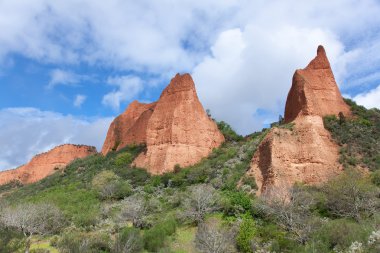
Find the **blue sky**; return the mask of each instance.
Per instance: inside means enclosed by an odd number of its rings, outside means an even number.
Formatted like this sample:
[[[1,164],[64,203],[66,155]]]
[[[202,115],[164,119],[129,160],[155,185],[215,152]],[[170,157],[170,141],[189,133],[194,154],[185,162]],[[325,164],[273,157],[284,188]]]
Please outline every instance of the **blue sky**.
[[[239,133],[246,134],[259,129],[278,118],[278,114],[283,114],[285,100],[295,69],[304,67],[315,56],[317,45],[325,45],[336,78],[343,94],[370,108],[380,106],[380,2],[375,0],[296,1],[232,0],[133,1],[125,0],[58,0],[54,1],[42,0],[25,1],[19,0],[0,0],[0,128],[0,170],[9,169],[25,163],[34,155],[63,143],[72,143],[93,145],[100,149],[110,122],[114,117],[122,112],[130,102],[136,99],[147,102],[156,100],[163,89],[177,72],[188,72],[192,74],[202,103],[216,119],[228,121]]]

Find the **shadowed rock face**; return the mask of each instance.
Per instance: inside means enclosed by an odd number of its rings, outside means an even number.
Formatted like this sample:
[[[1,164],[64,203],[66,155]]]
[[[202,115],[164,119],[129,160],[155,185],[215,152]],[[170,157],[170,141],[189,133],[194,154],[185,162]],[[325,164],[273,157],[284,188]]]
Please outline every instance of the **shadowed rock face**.
[[[215,123],[208,117],[197,96],[194,83],[190,75],[188,74],[181,75],[177,74],[171,81],[169,85],[165,88],[157,102],[150,104],[141,104],[136,101],[132,103],[124,113],[116,118],[110,127],[102,151],[106,155],[109,151],[118,150],[129,144],[146,144],[147,148],[146,152],[139,155],[132,164],[138,167],[147,168],[150,173],[155,174],[161,174],[173,170],[176,163],[182,167],[191,165],[197,163],[204,157],[208,156],[212,149],[217,147],[224,142],[224,137],[219,131]]]
[[[308,184],[320,184],[341,173],[342,168],[338,161],[339,155],[338,145],[332,140],[329,132],[323,127],[323,116],[342,113],[347,116],[351,115],[349,107],[344,101],[337,86],[323,47],[319,45],[317,55],[305,69],[296,71],[293,77],[293,82],[287,98],[285,113],[285,122],[294,124],[291,130],[284,128],[273,128],[268,134],[260,145],[252,160],[250,169],[247,174],[254,177],[258,186],[258,194],[266,193],[271,194],[286,194],[288,189],[297,182]]]
[[[224,137],[219,131],[215,123],[208,117],[197,96],[194,83],[190,75],[188,74],[181,75],[177,74],[171,81],[162,93],[150,118],[146,132],[146,139],[147,149],[146,153],[140,154],[133,163],[138,167],[142,167],[147,168],[152,174],[161,174],[173,170],[176,163],[182,167],[192,165],[198,162],[204,157],[208,156],[212,150],[224,142]]]
[[[60,169],[64,167],[74,160],[79,158],[83,158],[92,154],[97,153],[96,148],[91,146],[66,144],[64,145],[58,146],[47,152],[37,155],[28,163],[15,169],[6,171],[0,172],[0,185],[8,183],[15,180],[25,184],[33,183],[38,181],[54,173],[56,169]]]
[[[337,115],[341,112],[346,116],[350,116],[350,109],[343,99],[336,83],[325,51],[323,47],[319,46],[317,51],[317,55],[309,64],[305,69],[299,70],[296,71],[293,77],[293,82],[287,98],[285,113],[285,122],[287,123],[292,121],[299,117],[310,115],[315,115],[324,116],[332,114]]]
[[[114,120],[111,124],[107,133],[107,136],[102,148],[102,154],[106,155],[109,151],[115,151],[119,150],[127,145],[132,144],[139,144],[146,143],[146,127],[150,117],[153,112],[156,103],[146,104],[140,103],[137,101],[133,101],[128,107],[125,112],[118,116]]]

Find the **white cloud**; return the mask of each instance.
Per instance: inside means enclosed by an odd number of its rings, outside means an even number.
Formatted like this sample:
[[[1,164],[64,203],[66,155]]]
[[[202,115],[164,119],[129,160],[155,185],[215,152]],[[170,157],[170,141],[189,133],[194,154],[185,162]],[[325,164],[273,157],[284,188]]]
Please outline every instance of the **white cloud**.
[[[67,71],[60,69],[55,69],[50,72],[50,80],[46,88],[51,89],[58,85],[74,85],[78,83],[81,79],[82,78],[78,75],[69,71]]]
[[[377,108],[380,109],[380,84],[378,87],[372,90],[357,95],[352,99],[355,101],[359,104],[364,106],[369,109],[373,108]]]
[[[73,103],[74,106],[80,108],[83,103],[84,103],[87,98],[85,95],[81,95],[80,94],[76,95],[76,96]]]
[[[143,89],[143,83],[141,79],[137,77],[133,76],[117,76],[108,78],[107,83],[112,86],[116,86],[116,90],[109,93],[104,96],[102,102],[104,105],[112,107],[114,110],[118,110],[121,102],[127,101],[133,98],[139,94]]]
[[[141,79],[158,75],[166,77],[178,72],[193,72],[202,102],[219,119],[225,119],[243,134],[261,127],[265,119],[277,119],[278,114],[283,114],[284,101],[291,83],[291,76],[296,68],[303,68],[313,57],[318,44],[325,44],[338,84],[346,94],[352,87],[380,81],[378,70],[380,63],[380,36],[378,32],[380,25],[380,3],[376,0],[339,0],[329,1],[311,0],[307,1],[291,0],[282,1],[214,0],[153,1],[111,0],[107,1],[95,0],[58,0],[54,1],[42,0],[29,1],[14,0],[0,2],[0,61],[5,61],[8,55],[15,53],[46,63],[72,65],[85,63],[91,66],[110,67],[117,71],[124,70],[140,77],[140,81],[125,80],[113,83],[115,90],[103,96],[103,104],[118,110],[121,102],[134,98],[142,93]],[[256,111],[261,108],[268,110],[265,117]],[[67,84],[75,84],[75,79],[68,78]],[[58,79],[55,83],[64,83]]]
[[[250,24],[242,30],[238,29],[228,30],[220,34],[212,48],[212,57],[207,57],[194,69],[193,74],[198,90],[199,96],[205,107],[210,109],[213,116],[220,120],[224,120],[230,123],[241,133],[247,134],[262,127],[268,119],[277,120],[279,114],[283,114],[284,103],[291,85],[292,75],[297,68],[303,68],[316,54],[318,44],[324,44],[333,65],[344,55],[343,46],[332,34],[319,29],[308,29],[285,26],[270,31]],[[265,115],[256,112],[260,109],[266,111]],[[302,41],[302,45],[293,43],[295,41]]]
[[[2,130],[0,133],[0,170],[10,169],[16,167],[25,163],[35,155],[39,153],[47,151],[57,145],[67,143],[91,145],[95,146],[100,150],[104,140],[110,123],[113,118],[99,118],[89,119],[71,116],[48,111],[44,111],[34,108],[8,108],[0,110],[0,126]]]

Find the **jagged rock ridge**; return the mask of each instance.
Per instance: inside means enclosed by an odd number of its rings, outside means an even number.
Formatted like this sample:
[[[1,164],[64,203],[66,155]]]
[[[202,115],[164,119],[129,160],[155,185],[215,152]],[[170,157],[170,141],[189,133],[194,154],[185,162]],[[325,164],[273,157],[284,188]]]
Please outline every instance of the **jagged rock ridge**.
[[[339,155],[339,148],[323,125],[323,116],[342,113],[348,117],[351,113],[349,107],[344,101],[336,84],[330,65],[323,47],[319,45],[317,55],[306,68],[295,72],[292,85],[287,98],[285,113],[285,122],[292,124],[287,127],[276,127],[271,130],[260,145],[252,160],[248,175],[254,176],[258,187],[258,194],[264,193],[273,194],[285,192],[296,182],[300,182],[308,184],[318,184],[326,181],[332,177],[341,173],[342,168],[338,161]]]
[[[97,153],[96,148],[91,146],[79,145],[65,144],[56,147],[49,151],[44,153],[39,154],[32,158],[30,162],[15,169],[6,171],[0,172],[0,185],[8,183],[15,180],[20,182],[24,184],[34,183],[54,173],[56,169],[60,169],[64,167],[74,160],[79,158],[83,158],[89,155]]]
[[[195,164],[208,155],[212,150],[224,142],[224,137],[219,131],[214,121],[208,117],[197,96],[194,83],[190,75],[188,74],[181,75],[177,74],[171,81],[169,85],[165,88],[157,102],[147,105],[145,111],[141,112],[137,118],[130,120],[121,127],[126,134],[121,136],[115,140],[109,141],[108,136],[117,136],[111,132],[114,132],[115,125],[113,122],[108,133],[103,155],[110,151],[110,143],[120,143],[118,150],[128,144],[137,143],[144,143],[148,146],[146,152],[139,155],[132,164],[138,167],[147,168],[150,173],[157,174],[161,174],[173,170],[175,165],[179,165],[183,167]],[[129,118],[133,117],[128,115],[131,104],[122,117]]]

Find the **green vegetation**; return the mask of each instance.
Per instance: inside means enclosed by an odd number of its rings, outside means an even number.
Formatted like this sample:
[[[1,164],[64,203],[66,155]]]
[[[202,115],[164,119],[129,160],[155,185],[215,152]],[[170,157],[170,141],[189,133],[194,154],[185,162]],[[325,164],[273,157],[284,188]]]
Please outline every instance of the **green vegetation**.
[[[94,155],[74,162],[61,171],[37,183],[24,186],[14,183],[0,188],[0,252],[22,252],[30,246],[30,252],[96,252],[109,253],[142,252],[198,253],[209,252],[316,252],[320,253],[343,252],[378,252],[380,245],[379,185],[380,175],[375,165],[377,161],[365,162],[376,152],[372,142],[369,151],[356,142],[356,132],[351,132],[343,145],[355,156],[356,164],[367,165],[376,172],[364,175],[349,169],[342,175],[319,187],[294,186],[288,199],[275,198],[270,201],[251,195],[256,188],[255,182],[245,175],[253,155],[268,130],[243,137],[236,134],[225,122],[218,124],[226,138],[226,142],[197,164],[186,168],[176,167],[173,172],[158,176],[150,176],[144,169],[131,167],[131,162],[146,147],[140,146],[130,146],[106,156]],[[334,138],[340,138],[345,124],[354,124],[359,130],[376,128],[377,111],[361,111],[354,120],[328,117],[324,120],[327,128],[331,127]],[[11,216],[18,213],[22,214],[24,209],[42,211],[34,212],[27,231],[22,223],[13,223],[21,215]],[[351,168],[350,157],[346,152],[341,161]],[[286,128],[291,129],[293,125],[279,125]],[[40,217],[53,217],[46,220]],[[366,136],[370,133],[360,133]]]
[[[333,137],[341,147],[340,154],[340,161],[344,166],[346,168],[358,166],[366,167],[373,171],[380,169],[380,111],[377,109],[368,110],[352,101],[347,99],[346,101],[351,107],[353,115],[353,118],[345,118],[342,114],[339,118],[335,116],[329,116],[324,118],[325,127],[330,131]]]

